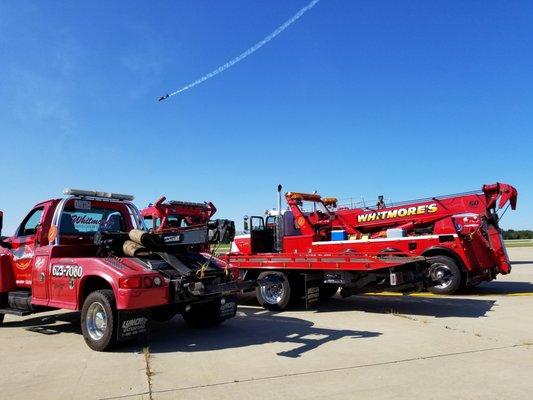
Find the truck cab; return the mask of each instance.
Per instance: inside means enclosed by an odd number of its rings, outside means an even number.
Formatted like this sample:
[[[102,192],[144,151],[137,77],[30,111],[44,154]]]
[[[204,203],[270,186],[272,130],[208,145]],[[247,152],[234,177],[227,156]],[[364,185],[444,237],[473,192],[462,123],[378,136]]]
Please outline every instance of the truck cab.
[[[245,234],[235,238],[235,242],[239,244],[242,248],[243,252],[254,254],[263,253],[274,253],[282,250],[276,243],[277,238],[291,237],[298,236],[302,234],[296,223],[294,216],[291,210],[281,210],[281,221],[277,221],[280,217],[280,212],[276,209],[266,211],[264,216],[245,216],[244,220]],[[278,230],[281,232],[278,237]],[[281,228],[277,225],[281,223]]]
[[[210,228],[204,227],[205,235],[198,235],[198,231],[177,234],[171,229],[160,235],[148,233],[139,210],[132,202],[133,196],[112,193],[65,189],[66,197],[38,203],[22,220],[14,235],[0,239],[0,326],[6,314],[22,316],[37,312],[58,309],[80,310],[82,330],[86,343],[94,350],[107,350],[117,342],[143,334],[149,319],[169,319],[179,312],[190,325],[208,325],[217,324],[235,315],[236,303],[226,296],[241,290],[230,267],[222,261],[203,253]],[[0,229],[3,216],[0,212]]]

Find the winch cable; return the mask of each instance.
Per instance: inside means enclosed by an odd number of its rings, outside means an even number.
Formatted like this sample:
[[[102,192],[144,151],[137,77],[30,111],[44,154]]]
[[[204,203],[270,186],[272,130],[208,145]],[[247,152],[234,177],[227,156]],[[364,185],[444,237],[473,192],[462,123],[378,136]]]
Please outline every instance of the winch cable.
[[[510,205],[511,204],[508,204],[501,215],[498,218],[499,221],[501,221],[501,220],[505,214],[508,209]]]
[[[168,93],[158,98],[158,101],[161,101],[190,89],[198,85],[228,69],[249,56],[261,48],[280,34],[291,25],[299,19],[308,11],[316,5],[321,0],[313,0],[301,9],[292,17],[281,25],[266,37],[236,57],[196,80],[169,94]]]

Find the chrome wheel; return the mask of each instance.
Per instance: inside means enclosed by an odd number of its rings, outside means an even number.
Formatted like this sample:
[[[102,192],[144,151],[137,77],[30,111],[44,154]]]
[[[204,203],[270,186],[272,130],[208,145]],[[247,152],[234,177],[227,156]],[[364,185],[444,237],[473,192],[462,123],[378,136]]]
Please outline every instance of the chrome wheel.
[[[266,286],[261,286],[260,288],[262,297],[266,302],[270,304],[275,305],[279,304],[283,297],[284,291],[282,283],[279,283]]]
[[[441,255],[427,257],[430,262],[429,272],[432,282],[428,290],[435,294],[444,295],[448,295],[457,291],[460,287],[463,280],[463,275],[461,269],[455,260],[450,257]]]
[[[443,263],[435,263],[431,265],[433,277],[437,280],[441,282],[433,287],[440,289],[446,289],[452,284],[453,280],[453,272],[451,268],[447,265]]]
[[[108,323],[108,319],[107,314],[102,304],[98,302],[93,302],[89,307],[87,312],[86,323],[88,333],[91,338],[96,341],[100,340],[105,334],[107,329]]]

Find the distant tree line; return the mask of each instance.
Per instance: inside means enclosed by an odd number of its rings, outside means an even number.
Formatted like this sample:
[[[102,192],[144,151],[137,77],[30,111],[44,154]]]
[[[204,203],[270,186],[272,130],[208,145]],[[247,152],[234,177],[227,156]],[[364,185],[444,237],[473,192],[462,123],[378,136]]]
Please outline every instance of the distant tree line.
[[[503,233],[503,237],[505,240],[520,239],[533,239],[533,231],[531,230],[516,230],[510,229],[508,230],[503,230],[502,235]]]

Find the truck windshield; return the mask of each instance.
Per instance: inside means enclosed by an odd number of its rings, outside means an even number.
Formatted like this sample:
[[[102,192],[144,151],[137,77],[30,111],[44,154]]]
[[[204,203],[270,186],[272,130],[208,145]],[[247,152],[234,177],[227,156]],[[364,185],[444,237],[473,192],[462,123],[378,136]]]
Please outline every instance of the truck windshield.
[[[61,219],[60,234],[94,234],[99,231],[124,231],[124,221],[120,212],[112,209],[96,208],[91,208],[90,210],[86,210],[71,208],[66,208],[63,212]]]

